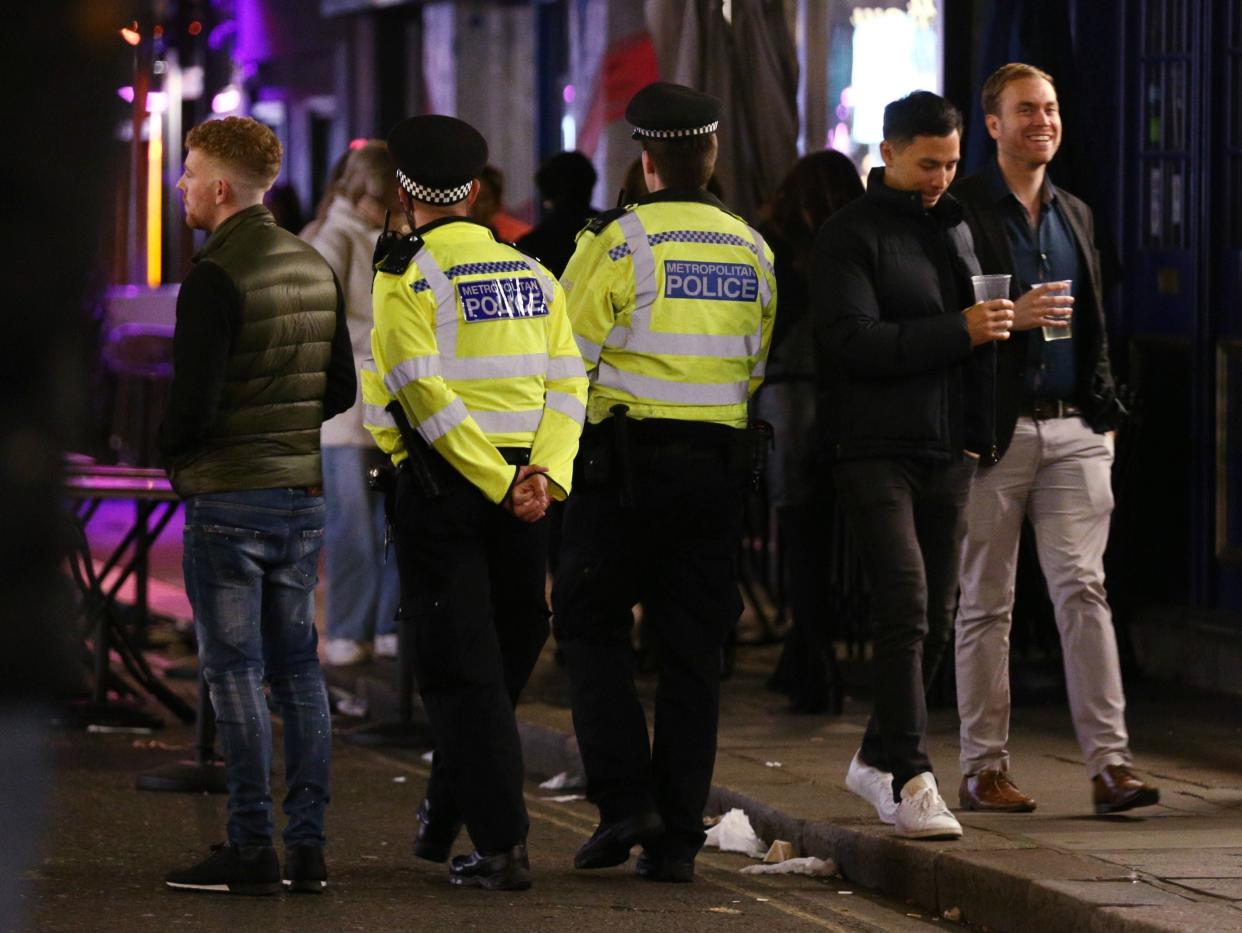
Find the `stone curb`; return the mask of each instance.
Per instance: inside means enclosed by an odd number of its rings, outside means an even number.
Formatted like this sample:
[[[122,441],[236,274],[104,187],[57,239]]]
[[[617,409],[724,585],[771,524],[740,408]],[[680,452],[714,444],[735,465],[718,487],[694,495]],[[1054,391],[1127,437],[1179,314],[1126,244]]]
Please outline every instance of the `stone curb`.
[[[918,843],[845,824],[796,818],[773,805],[726,786],[714,784],[709,795],[708,812],[720,814],[735,806],[745,811],[760,838],[789,840],[798,854],[834,859],[843,877],[857,885],[906,901],[937,917],[956,907],[963,921],[977,928],[1007,933],[1183,933],[1190,928],[1205,933],[1238,929],[1238,911],[1181,898],[1109,864],[1054,850],[1037,848],[1003,850],[1003,854],[981,850],[954,851],[954,843]],[[533,778],[547,778],[566,771],[571,777],[583,774],[575,736],[522,719],[519,706],[519,731],[527,773]],[[396,710],[396,696],[391,681],[369,674],[327,668],[329,683],[367,695],[373,717],[392,716]]]

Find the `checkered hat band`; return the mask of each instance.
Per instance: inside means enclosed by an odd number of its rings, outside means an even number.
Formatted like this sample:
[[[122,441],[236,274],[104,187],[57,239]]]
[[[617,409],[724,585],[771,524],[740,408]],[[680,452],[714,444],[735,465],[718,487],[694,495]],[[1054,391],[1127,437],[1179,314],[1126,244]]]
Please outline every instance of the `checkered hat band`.
[[[635,136],[658,139],[675,138],[681,138],[708,134],[716,132],[719,125],[719,120],[697,128],[666,130],[654,130],[635,127],[633,131]]]
[[[425,203],[438,204],[453,204],[465,198],[470,192],[472,181],[468,181],[458,187],[445,189],[430,188],[413,181],[398,168],[397,178],[402,187],[414,198]]]

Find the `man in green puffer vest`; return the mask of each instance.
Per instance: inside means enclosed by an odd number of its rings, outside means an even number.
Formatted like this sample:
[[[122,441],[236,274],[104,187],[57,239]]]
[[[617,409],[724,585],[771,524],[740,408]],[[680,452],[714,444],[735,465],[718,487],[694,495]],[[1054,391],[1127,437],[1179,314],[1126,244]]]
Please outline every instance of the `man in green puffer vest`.
[[[188,134],[181,189],[188,226],[211,234],[179,290],[171,399],[161,431],[161,447],[173,486],[185,501],[184,576],[194,615],[199,661],[215,709],[229,792],[228,839],[205,860],[165,877],[173,889],[268,895],[281,889],[282,873],[272,842],[271,725],[262,685],[266,678],[283,717],[286,770],[285,886],[314,893],[325,888],[324,811],[329,798],[330,714],[317,652],[313,597],[324,526],[320,449],[320,423],[354,403],[356,380],[341,291],[328,264],[310,246],[278,227],[261,200],[279,172],[282,147],[270,129],[249,118],[232,117],[200,124]]]

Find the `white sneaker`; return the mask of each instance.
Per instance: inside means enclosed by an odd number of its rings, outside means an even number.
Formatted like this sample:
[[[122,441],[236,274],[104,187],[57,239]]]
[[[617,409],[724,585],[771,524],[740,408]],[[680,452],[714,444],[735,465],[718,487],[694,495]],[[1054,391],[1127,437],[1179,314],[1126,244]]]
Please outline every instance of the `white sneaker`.
[[[890,825],[895,823],[898,806],[893,797],[892,790],[892,774],[862,763],[857,751],[848,768],[845,781],[846,788],[873,805],[881,821]]]
[[[901,801],[897,809],[896,820],[896,835],[901,838],[914,839],[959,839],[962,835],[962,828],[939,794],[936,781],[932,773],[924,772],[909,780],[901,790]]]
[[[346,666],[356,664],[366,660],[368,652],[365,646],[357,642],[346,639],[327,639],[324,648],[324,663],[329,666]]]
[[[398,635],[395,633],[389,634],[377,635],[374,640],[373,651],[375,657],[388,658],[394,658],[398,656],[399,646]]]

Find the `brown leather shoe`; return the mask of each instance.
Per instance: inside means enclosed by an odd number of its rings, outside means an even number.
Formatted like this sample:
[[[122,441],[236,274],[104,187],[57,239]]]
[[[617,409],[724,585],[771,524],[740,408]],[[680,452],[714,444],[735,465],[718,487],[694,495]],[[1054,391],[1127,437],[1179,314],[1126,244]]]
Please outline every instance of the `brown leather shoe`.
[[[1109,814],[1157,804],[1160,798],[1159,789],[1144,782],[1127,767],[1123,765],[1109,765],[1098,775],[1092,779],[1094,809],[1097,814]]]
[[[1036,808],[1035,800],[1021,792],[1005,771],[989,769],[963,777],[959,789],[959,801],[962,809],[985,812],[1033,812]]]

